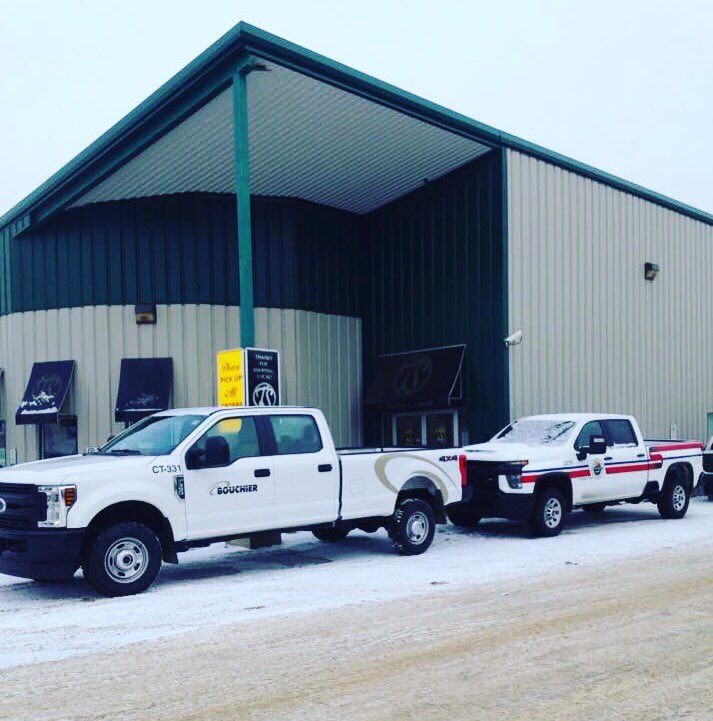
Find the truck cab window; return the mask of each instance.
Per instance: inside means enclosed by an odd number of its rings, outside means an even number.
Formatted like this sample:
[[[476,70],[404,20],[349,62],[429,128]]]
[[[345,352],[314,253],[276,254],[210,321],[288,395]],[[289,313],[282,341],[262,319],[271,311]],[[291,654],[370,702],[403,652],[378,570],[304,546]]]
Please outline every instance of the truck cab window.
[[[270,420],[275,438],[277,455],[316,453],[322,449],[322,440],[316,422],[313,417],[305,415],[270,415]]]
[[[637,446],[637,440],[631,423],[625,419],[612,419],[606,421],[608,432],[608,436],[611,440],[611,444],[618,446]]]
[[[585,424],[578,435],[574,447],[578,451],[589,446],[590,436],[594,435],[599,436],[608,437],[606,433],[602,422],[598,421],[590,421]]]
[[[229,465],[241,458],[261,456],[261,451],[254,417],[237,417],[235,418],[225,418],[217,422],[196,441],[187,453],[192,459],[192,466],[198,468],[215,467]]]

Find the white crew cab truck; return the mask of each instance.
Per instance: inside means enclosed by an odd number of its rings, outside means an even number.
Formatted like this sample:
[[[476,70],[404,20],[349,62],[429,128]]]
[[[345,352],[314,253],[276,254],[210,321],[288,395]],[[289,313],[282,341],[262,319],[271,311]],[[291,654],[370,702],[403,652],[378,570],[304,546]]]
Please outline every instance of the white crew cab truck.
[[[662,518],[682,518],[686,513],[691,495],[702,473],[702,446],[698,441],[644,440],[636,420],[631,415],[589,414],[532,415],[513,422],[487,442],[466,447],[467,465],[467,482],[462,503],[449,507],[447,516],[456,525],[475,526],[481,518],[492,517],[529,521],[536,535],[555,536],[562,530],[567,512],[575,508],[597,513],[609,505],[647,501],[656,503]]]
[[[104,595],[127,595],[145,590],[156,578],[162,562],[177,563],[177,553],[194,547],[269,531],[311,530],[320,541],[339,541],[355,528],[373,532],[385,526],[399,554],[422,554],[432,542],[436,522],[445,522],[445,505],[461,500],[466,458],[455,449],[422,450],[400,449],[337,451],[325,418],[319,410],[304,408],[220,408],[175,409],[147,417],[91,453],[18,465],[0,471],[0,573],[40,580],[70,578],[81,565],[86,581]]]

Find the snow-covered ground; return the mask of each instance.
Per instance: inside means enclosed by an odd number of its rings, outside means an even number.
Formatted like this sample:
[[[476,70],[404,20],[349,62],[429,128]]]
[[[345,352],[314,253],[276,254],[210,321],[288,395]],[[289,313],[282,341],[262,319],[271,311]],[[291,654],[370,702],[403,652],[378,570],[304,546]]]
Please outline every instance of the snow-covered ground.
[[[531,539],[525,525],[499,521],[483,522],[477,532],[464,532],[449,526],[440,527],[433,545],[422,557],[395,556],[384,532],[372,535],[355,532],[339,545],[319,543],[308,533],[285,535],[283,546],[251,552],[222,544],[182,554],[180,566],[164,566],[156,584],[144,594],[121,599],[98,598],[78,576],[71,582],[47,586],[0,575],[0,624],[3,630],[0,648],[0,668],[64,658],[207,627],[214,629],[228,623],[313,611],[398,598],[469,586],[477,593],[479,585],[553,572],[569,564],[596,566],[673,547],[713,541],[713,503],[699,497],[693,501],[687,517],[680,521],[662,521],[653,505],[612,507],[599,517],[579,511],[570,515],[566,532],[553,539]]]

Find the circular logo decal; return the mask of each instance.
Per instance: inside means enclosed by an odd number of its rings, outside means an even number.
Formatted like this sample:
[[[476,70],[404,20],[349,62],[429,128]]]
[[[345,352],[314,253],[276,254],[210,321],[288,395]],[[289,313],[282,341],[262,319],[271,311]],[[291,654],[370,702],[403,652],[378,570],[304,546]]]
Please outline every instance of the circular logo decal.
[[[600,476],[602,472],[604,467],[603,462],[599,459],[595,459],[592,463],[592,471],[595,476]]]
[[[6,511],[7,507],[7,503],[4,498],[0,498],[0,513],[4,513]]]
[[[397,397],[411,396],[417,393],[425,387],[432,375],[433,365],[432,359],[428,356],[424,355],[417,355],[410,358],[402,364],[395,374],[393,384],[394,391]]]
[[[276,405],[277,399],[277,395],[273,386],[266,382],[261,382],[253,389],[252,396],[252,401],[253,405],[262,406],[272,406]]]

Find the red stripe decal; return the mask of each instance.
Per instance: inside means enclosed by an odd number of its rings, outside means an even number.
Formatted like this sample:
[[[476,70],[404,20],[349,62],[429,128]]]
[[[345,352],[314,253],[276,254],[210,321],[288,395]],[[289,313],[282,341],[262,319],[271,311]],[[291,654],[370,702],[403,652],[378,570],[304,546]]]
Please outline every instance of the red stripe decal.
[[[696,441],[689,441],[683,442],[684,441],[651,447],[650,452],[676,451],[678,450],[695,449],[699,450],[703,448],[703,443]]]
[[[645,472],[651,470],[656,470],[662,467],[663,461],[661,456],[652,455],[651,460],[633,464],[619,465],[605,464],[606,474],[613,474],[629,472]],[[587,468],[569,471],[561,470],[560,473],[566,473],[570,479],[590,477],[590,470]],[[531,483],[536,482],[537,478],[550,472],[548,471],[541,473],[532,472],[522,476],[522,483]]]

